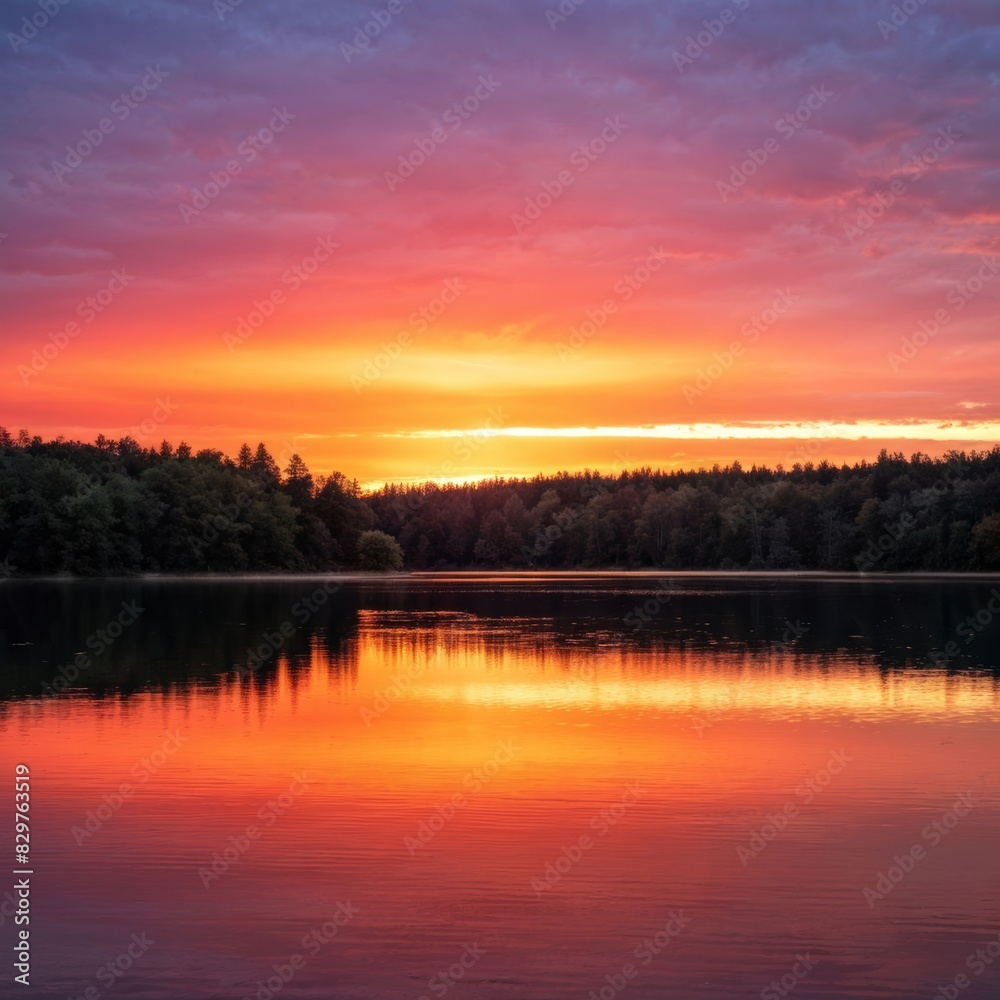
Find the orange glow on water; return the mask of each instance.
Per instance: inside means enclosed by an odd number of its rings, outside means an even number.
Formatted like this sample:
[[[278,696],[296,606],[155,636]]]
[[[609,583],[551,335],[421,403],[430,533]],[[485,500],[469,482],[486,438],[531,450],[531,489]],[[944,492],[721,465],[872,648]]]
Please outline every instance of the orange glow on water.
[[[933,947],[907,959],[921,977],[933,952],[946,961],[936,916],[948,898],[978,891],[977,857],[985,865],[995,843],[997,759],[991,748],[1000,716],[1000,691],[993,677],[909,671],[891,674],[841,655],[818,660],[790,651],[643,650],[592,640],[578,648],[509,626],[484,630],[474,614],[360,610],[357,636],[334,658],[318,644],[266,675],[102,699],[79,697],[8,702],[3,713],[3,766],[28,760],[33,774],[38,867],[49,879],[37,898],[47,911],[48,982],[71,991],[60,971],[76,962],[66,943],[82,906],[102,914],[101,940],[125,930],[139,897],[158,901],[142,928],[171,942],[146,971],[181,990],[189,979],[174,955],[197,952],[207,934],[228,957],[214,956],[205,977],[250,984],[294,951],[303,932],[328,920],[338,900],[361,906],[340,947],[316,958],[300,985],[317,990],[366,982],[374,961],[395,993],[415,974],[424,982],[475,937],[492,953],[480,974],[546,982],[546,966],[535,949],[575,948],[578,971],[548,988],[567,998],[601,977],[675,909],[694,915],[696,923],[668,964],[649,968],[646,986],[696,991],[714,973],[723,941],[741,976],[764,982],[789,948],[816,948],[809,926],[836,936],[838,953],[873,970],[857,989],[906,977],[883,960],[902,946],[896,925],[916,926]],[[860,894],[893,856],[967,790],[980,797],[976,808],[915,879],[870,911]],[[736,854],[774,815],[794,805],[791,821],[748,866]],[[958,928],[962,947],[980,938],[981,913]],[[852,973],[835,963],[826,973],[848,994]],[[583,843],[578,860],[555,880],[568,848]]]

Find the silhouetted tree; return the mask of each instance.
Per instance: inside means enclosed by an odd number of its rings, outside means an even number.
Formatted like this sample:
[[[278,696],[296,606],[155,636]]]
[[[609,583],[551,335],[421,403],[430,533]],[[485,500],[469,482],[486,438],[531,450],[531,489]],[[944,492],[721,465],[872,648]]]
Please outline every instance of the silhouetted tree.
[[[1000,570],[1000,513],[992,513],[983,517],[974,527],[971,532],[970,554],[975,568],[986,570]]]
[[[274,459],[268,451],[265,445],[262,441],[257,447],[251,467],[251,473],[266,489],[276,489],[281,480],[279,467]]]
[[[362,569],[372,571],[380,571],[401,570],[403,566],[403,552],[399,545],[389,534],[376,530],[370,530],[362,533],[357,543],[358,555],[358,566]]]
[[[312,504],[314,488],[313,478],[306,465],[298,454],[293,454],[286,470],[286,476],[284,484],[284,490],[296,506],[304,510],[309,508]]]
[[[299,455],[293,455],[283,478],[265,445],[242,447],[235,462],[216,449],[202,449],[193,459],[189,445],[144,447],[130,437],[87,444],[61,439],[46,442],[23,429],[15,438],[0,427],[0,561],[24,573],[103,573],[334,569],[365,565],[441,568],[472,566],[577,568],[582,567],[742,568],[888,571],[1000,569],[1000,447],[981,453],[952,452],[938,459],[882,454],[876,461],[845,465],[795,463],[789,471],[743,466],[666,472],[643,467],[611,478],[588,472],[456,485],[390,485],[366,495],[340,472],[315,481]]]

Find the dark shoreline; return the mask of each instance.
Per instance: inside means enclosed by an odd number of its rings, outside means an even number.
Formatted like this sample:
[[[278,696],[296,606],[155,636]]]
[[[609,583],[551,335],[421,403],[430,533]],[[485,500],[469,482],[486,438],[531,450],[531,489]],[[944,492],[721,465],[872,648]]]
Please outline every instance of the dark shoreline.
[[[693,570],[651,569],[537,570],[511,569],[453,570],[443,569],[393,572],[335,571],[217,573],[145,573],[126,575],[91,576],[53,575],[29,575],[0,578],[0,584],[26,582],[64,583],[109,581],[120,582],[152,581],[251,582],[336,579],[351,582],[463,579],[468,580],[542,580],[546,579],[593,580],[620,578],[658,580],[665,578],[692,579],[811,579],[835,582],[932,582],[936,580],[974,581],[1000,580],[1000,572],[972,571],[918,571],[883,573],[861,573],[846,571],[804,570],[746,570],[722,569]]]

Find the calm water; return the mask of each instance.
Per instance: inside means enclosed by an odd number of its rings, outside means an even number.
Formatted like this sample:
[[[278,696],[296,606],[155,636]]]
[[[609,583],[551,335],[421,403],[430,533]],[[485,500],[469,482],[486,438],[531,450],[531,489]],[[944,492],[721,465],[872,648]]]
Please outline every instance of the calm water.
[[[836,581],[675,576],[414,577],[382,581],[157,581],[0,583],[0,765],[12,804],[14,765],[32,768],[32,995],[45,997],[266,998],[598,998],[875,997],[996,997],[1000,991],[1000,796],[1000,624],[987,609],[997,581]],[[11,919],[4,917],[1,996],[30,995],[11,981]],[[78,653],[79,675],[60,695],[52,685]],[[928,658],[951,642],[954,655]]]

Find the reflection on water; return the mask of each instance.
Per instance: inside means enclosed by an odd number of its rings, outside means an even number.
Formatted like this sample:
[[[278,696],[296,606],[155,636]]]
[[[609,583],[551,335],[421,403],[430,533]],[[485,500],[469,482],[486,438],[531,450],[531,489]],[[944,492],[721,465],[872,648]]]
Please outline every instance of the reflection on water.
[[[33,769],[34,971],[39,995],[147,997],[589,997],[757,997],[773,982],[801,997],[930,997],[964,972],[982,997],[1000,991],[1000,962],[977,973],[965,960],[1000,934],[996,855],[1000,766],[1000,628],[985,627],[938,667],[928,662],[989,599],[995,582],[738,580],[696,577],[428,578],[376,581],[17,583],[0,585],[2,773],[23,761]],[[108,629],[130,601],[138,608],[133,624]],[[77,664],[65,695],[46,694]],[[107,970],[132,942],[140,957]]]

